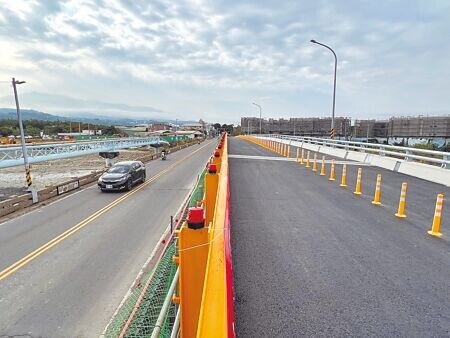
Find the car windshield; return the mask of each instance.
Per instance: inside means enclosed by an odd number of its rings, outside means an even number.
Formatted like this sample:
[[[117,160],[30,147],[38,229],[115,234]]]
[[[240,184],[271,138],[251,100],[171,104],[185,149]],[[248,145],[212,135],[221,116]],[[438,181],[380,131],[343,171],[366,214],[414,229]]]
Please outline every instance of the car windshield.
[[[129,172],[130,168],[130,166],[128,165],[117,165],[119,166],[114,166],[108,170],[108,173],[125,173]]]

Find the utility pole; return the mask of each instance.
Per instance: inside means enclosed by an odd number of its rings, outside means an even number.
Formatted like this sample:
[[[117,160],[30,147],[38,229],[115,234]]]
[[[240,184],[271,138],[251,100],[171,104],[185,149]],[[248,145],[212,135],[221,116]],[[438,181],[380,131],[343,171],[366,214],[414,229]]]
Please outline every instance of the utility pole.
[[[258,107],[260,112],[259,123],[259,133],[261,136],[262,132],[262,128],[261,126],[262,118],[262,109],[260,105],[256,103],[254,103],[252,104]]]
[[[333,55],[335,60],[334,67],[334,71],[333,92],[332,109],[331,130],[330,135],[332,140],[334,140],[335,132],[334,127],[335,111],[335,107],[336,87],[337,67],[337,56],[334,50],[330,47],[322,43],[318,42],[315,40],[310,40],[310,42],[324,47],[331,51]]]
[[[18,81],[12,78],[12,84],[14,92],[15,101],[18,118],[21,137],[21,143],[24,161],[25,170],[26,176],[27,191],[32,193],[33,204],[38,202],[38,196],[36,191],[32,185],[31,169],[29,164],[26,146],[25,142],[25,138],[22,120],[19,103],[18,98],[17,89],[16,85],[27,83],[24,81]]]

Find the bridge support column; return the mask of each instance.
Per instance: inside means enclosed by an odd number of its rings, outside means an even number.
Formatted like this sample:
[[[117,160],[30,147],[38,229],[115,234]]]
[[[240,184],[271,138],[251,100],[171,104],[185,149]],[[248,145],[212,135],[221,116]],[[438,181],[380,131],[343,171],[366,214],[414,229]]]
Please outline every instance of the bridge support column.
[[[105,166],[108,167],[112,166],[113,159],[119,156],[119,152],[100,152],[99,155],[100,156],[104,158],[105,158]]]

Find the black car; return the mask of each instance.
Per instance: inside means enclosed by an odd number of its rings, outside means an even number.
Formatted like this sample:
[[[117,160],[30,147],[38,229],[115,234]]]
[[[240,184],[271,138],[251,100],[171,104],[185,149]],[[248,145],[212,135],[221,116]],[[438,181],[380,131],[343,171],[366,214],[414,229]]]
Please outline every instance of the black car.
[[[146,174],[145,167],[143,163],[139,161],[123,161],[115,164],[99,178],[98,182],[98,186],[102,191],[109,190],[131,190],[134,184],[140,182],[144,182],[146,178]]]

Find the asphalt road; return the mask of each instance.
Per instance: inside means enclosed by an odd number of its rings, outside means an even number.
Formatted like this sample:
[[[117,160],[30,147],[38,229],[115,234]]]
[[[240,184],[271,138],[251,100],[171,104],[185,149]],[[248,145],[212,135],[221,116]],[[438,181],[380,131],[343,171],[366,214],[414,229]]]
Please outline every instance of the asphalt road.
[[[78,224],[80,229],[58,242],[47,250],[43,250],[39,255],[9,275],[0,275],[0,336],[28,335],[34,337],[94,337],[100,335],[141,268],[150,255],[168,224],[170,216],[175,213],[194,184],[198,174],[212,154],[217,141],[213,140],[170,154],[167,161],[153,161],[147,164],[147,184],[135,187],[132,194],[120,193],[101,193],[95,185],[17,218],[0,225],[0,272],[64,232]]]
[[[235,283],[236,332],[238,337],[297,337],[301,336],[346,337],[450,337],[450,240],[450,223],[447,212],[444,216],[442,224],[443,239],[429,237],[426,233],[432,222],[436,193],[450,193],[446,187],[374,167],[363,167],[363,197],[353,195],[357,164],[349,165],[348,185],[346,189],[339,187],[340,171],[338,166],[336,181],[331,182],[294,162],[230,158],[230,180],[233,263]],[[267,156],[279,156],[252,143],[230,137],[229,152],[233,154]],[[402,180],[409,183],[407,201],[406,220],[395,217]],[[383,174],[382,207],[370,204],[376,176],[379,172]]]

